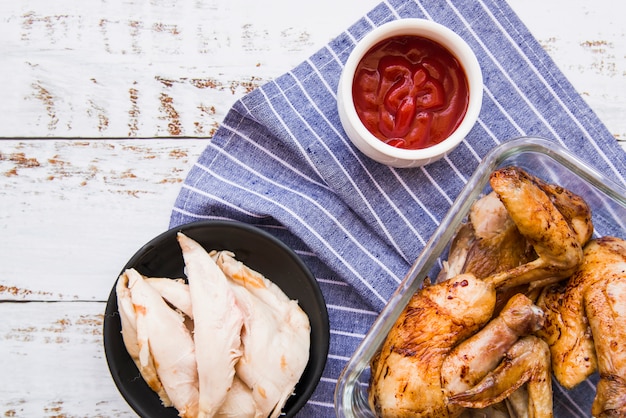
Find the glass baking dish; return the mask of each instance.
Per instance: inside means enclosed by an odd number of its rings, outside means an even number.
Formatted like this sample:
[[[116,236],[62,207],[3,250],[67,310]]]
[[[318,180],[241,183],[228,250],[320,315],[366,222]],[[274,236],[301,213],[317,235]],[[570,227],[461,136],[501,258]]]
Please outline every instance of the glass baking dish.
[[[591,208],[594,225],[594,236],[611,235],[626,239],[626,190],[603,175],[557,144],[540,138],[525,137],[503,143],[489,153],[470,179],[413,265],[343,370],[335,390],[335,409],[337,417],[375,417],[367,402],[370,373],[369,362],[382,345],[389,331],[414,293],[426,277],[435,278],[447,256],[449,245],[461,224],[466,220],[471,206],[475,200],[490,191],[489,176],[492,171],[501,167],[515,165],[549,182],[560,185],[582,196]],[[583,383],[570,391],[563,390],[553,379],[555,417],[589,416],[598,376],[589,378],[589,385]]]

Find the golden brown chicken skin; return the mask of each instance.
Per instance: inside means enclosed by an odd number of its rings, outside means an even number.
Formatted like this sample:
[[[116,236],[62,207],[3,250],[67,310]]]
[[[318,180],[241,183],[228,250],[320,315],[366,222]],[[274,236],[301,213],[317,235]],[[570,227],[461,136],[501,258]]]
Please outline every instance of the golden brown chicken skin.
[[[381,417],[443,417],[456,416],[462,411],[461,407],[451,406],[452,411],[448,411],[441,383],[441,366],[444,359],[456,344],[473,334],[490,319],[495,302],[495,292],[491,286],[469,274],[459,276],[442,283],[425,287],[414,295],[396,322],[379,353],[371,362],[371,379],[369,395],[370,407]]]
[[[531,334],[543,326],[544,320],[542,310],[535,305],[525,296],[518,293],[511,298],[499,315],[489,322],[479,331],[456,346],[443,361],[441,377],[445,392],[449,395],[454,395],[470,389],[496,368],[507,354],[508,350],[517,343],[520,338]],[[503,384],[515,389],[524,382],[512,382],[504,380]],[[510,358],[509,364],[513,364],[517,359]]]
[[[592,416],[597,417],[626,417],[626,271],[626,262],[619,266],[615,265],[612,272],[607,272],[604,280],[591,286],[586,296],[585,305],[590,325],[594,337],[600,379],[597,386],[597,392],[592,408]]]
[[[491,282],[502,291],[513,288],[512,294],[532,288],[540,288],[546,285],[569,277],[582,261],[582,248],[589,240],[593,232],[590,208],[582,198],[569,190],[546,182],[518,167],[504,167],[493,172],[489,178],[493,191],[475,202],[469,212],[469,221],[459,230],[452,243],[449,258],[438,279],[448,278],[460,273],[472,273]]]
[[[559,186],[548,184],[517,167],[505,167],[492,172],[490,182],[493,192],[479,200],[472,208],[469,221],[457,233],[436,284],[427,286],[414,295],[390,331],[381,349],[372,360],[369,400],[372,410],[380,417],[458,417],[467,415],[466,408],[490,414],[499,409],[503,402],[511,403],[522,416],[552,417],[551,352],[547,342],[532,334],[543,327],[543,311],[533,303],[543,286],[567,279],[583,262],[583,247],[593,232],[590,209],[579,196]]]
[[[540,286],[569,277],[578,267],[582,261],[584,240],[592,228],[590,211],[579,207],[580,201],[574,194],[562,194],[555,196],[549,193],[560,192],[560,188],[550,187],[518,167],[506,167],[493,172],[490,177],[490,184],[504,205],[519,231],[533,247],[538,257],[534,260],[501,273],[490,276],[488,280],[498,287],[513,287],[529,283],[533,286]],[[558,207],[567,207],[568,199],[575,199],[570,204],[577,209],[568,210],[566,217]]]
[[[537,303],[547,312],[545,326],[537,333],[549,344],[555,377],[565,388],[572,388],[598,370],[600,378],[591,412],[594,417],[626,417],[626,240],[608,236],[592,240],[585,246],[583,263],[566,284],[546,288]]]
[[[588,301],[591,291],[596,292],[603,291],[609,279],[620,274],[624,277],[626,258],[626,244],[624,240],[613,237],[602,237],[591,241],[585,246],[583,263],[567,282],[547,287],[542,293],[537,303],[546,313],[545,326],[537,333],[550,345],[554,374],[560,384],[567,388],[572,388],[584,380],[597,370],[596,345],[605,341],[611,335],[607,334],[600,336],[599,331],[593,336],[590,324],[590,317],[586,307],[594,308],[593,313],[597,310]],[[611,311],[607,307],[595,313],[595,318],[604,311],[608,316]],[[626,345],[625,338],[620,345]]]
[[[529,175],[537,186],[543,190],[568,223],[576,235],[579,243],[582,245],[586,244],[591,238],[594,230],[591,215],[591,209],[583,198],[570,190],[558,185],[548,183],[535,176]]]
[[[501,401],[524,384],[537,389],[532,393],[528,408],[537,417],[551,417],[552,408],[550,380],[549,353],[546,343],[536,338],[524,339],[543,325],[543,312],[521,293],[513,297],[498,316],[491,320],[495,305],[496,291],[492,286],[470,274],[465,274],[446,281],[426,287],[415,294],[393,327],[379,354],[373,359],[369,398],[371,407],[381,417],[458,417],[466,407],[485,408]]]
[[[526,392],[527,397],[519,407],[519,416],[526,416],[536,418],[553,418],[553,410],[549,348],[546,343],[538,337],[530,335],[516,341],[506,353],[505,357],[493,371],[469,390],[448,397],[449,402],[471,408],[483,408],[505,399],[523,388]]]
[[[485,278],[495,273],[499,273],[529,262],[537,257],[531,245],[519,231],[502,202],[494,191],[479,200],[472,207],[469,218],[475,237],[474,241],[468,249],[467,259],[463,271],[475,274],[478,278]]]
[[[546,315],[545,327],[536,333],[549,344],[551,355],[553,372],[557,380],[563,387],[570,389],[579,384],[596,371],[597,365],[594,343],[582,302],[583,292],[576,286],[572,287],[563,282],[548,287],[544,289],[537,303],[544,311]]]

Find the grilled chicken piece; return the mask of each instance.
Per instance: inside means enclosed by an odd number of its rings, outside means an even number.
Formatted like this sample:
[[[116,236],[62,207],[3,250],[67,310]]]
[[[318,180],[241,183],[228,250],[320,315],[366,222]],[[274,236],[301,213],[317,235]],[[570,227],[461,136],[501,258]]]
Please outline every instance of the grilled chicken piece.
[[[550,186],[519,168],[515,167],[506,167],[492,172],[490,179],[491,186],[504,205],[519,231],[533,247],[538,257],[529,262],[486,278],[499,288],[509,288],[525,284],[530,284],[535,287],[542,287],[550,283],[559,281],[570,276],[579,267],[583,257],[583,246],[593,230],[589,207],[575,195],[555,186]]]
[[[543,312],[525,296],[519,293],[510,299],[499,315],[478,332],[455,347],[444,360],[441,371],[442,385],[450,403],[469,408],[478,408],[482,409],[503,401],[527,383],[526,391],[528,395],[520,409],[535,418],[552,416],[552,388],[550,376],[550,352],[546,343],[536,337],[528,336],[543,325]]]
[[[472,207],[469,218],[475,237],[473,244],[469,248],[463,272],[473,273],[479,278],[484,278],[494,274],[509,270],[537,258],[531,245],[519,231],[502,202],[494,191],[476,202]]]
[[[530,334],[541,327],[541,310],[532,303],[543,286],[568,278],[583,261],[583,247],[594,232],[589,208],[580,197],[560,187],[548,184],[516,167],[507,167],[493,172],[489,181],[494,191],[472,207],[469,226],[462,227],[451,246],[450,258],[438,278],[447,280],[420,290],[413,297],[391,330],[379,353],[372,359],[369,401],[373,410],[382,417],[427,416],[457,417],[464,407],[480,408],[500,402],[509,396],[514,396],[516,410],[539,417],[552,417],[551,363],[549,347],[544,341]],[[527,292],[533,299],[520,295],[519,291]],[[500,305],[510,301],[500,312]],[[494,314],[500,315],[489,323]],[[521,315],[520,311],[534,314]]]
[[[534,260],[537,256],[531,244],[519,231],[502,202],[494,191],[475,201],[470,210],[468,223],[464,224],[453,240],[447,262],[447,269],[442,270],[447,278],[460,273],[472,273],[477,277],[483,279],[497,273],[505,272]],[[499,290],[496,304],[495,315],[501,310],[511,296],[517,293],[528,293],[528,284],[525,284]],[[443,274],[439,275],[438,280],[442,279]]]
[[[612,255],[622,258],[613,263],[605,263],[604,268],[593,272],[602,278],[591,285],[585,296],[585,308],[594,340],[600,378],[591,412],[594,417],[605,417],[626,416],[626,266],[626,242],[619,240],[609,242],[605,241],[610,252],[617,251]]]
[[[510,299],[499,315],[478,332],[455,347],[444,361],[442,369],[442,381],[449,403],[469,408],[482,409],[503,401],[514,395],[515,406],[522,416],[541,417],[549,418],[553,416],[550,358],[549,348],[545,342],[531,334],[543,326],[543,312],[527,297],[518,293]],[[523,399],[517,400],[523,392]]]
[[[477,200],[470,209],[467,223],[463,224],[453,239],[447,260],[445,264],[446,267],[436,281],[442,281],[462,273],[471,273],[480,278],[484,278],[494,273],[507,270],[536,258],[531,246],[519,232],[515,224],[495,192],[491,192]]]
[[[500,314],[476,333],[456,346],[444,360],[441,371],[441,377],[445,392],[449,395],[458,394],[467,390],[474,386],[490,372],[497,367],[507,352],[521,337],[529,335],[543,326],[543,311],[533,304],[531,300],[521,294],[516,294],[508,302]],[[514,387],[513,382],[508,382],[510,387]],[[510,359],[511,364],[517,360]],[[521,386],[522,382],[516,386]]]
[[[241,333],[243,322],[243,316],[236,302],[234,293],[226,277],[214,261],[200,244],[181,233],[177,233],[178,241],[182,250],[190,292],[194,319],[194,338],[199,384],[199,404],[198,417],[213,417],[225,401],[235,375],[235,364],[241,356]]]
[[[463,223],[454,236],[451,243],[447,259],[442,261],[442,268],[435,280],[435,282],[442,282],[458,275],[464,273],[464,267],[469,249],[474,242],[476,238],[474,234],[473,229],[470,223]]]
[[[567,389],[571,389],[583,381],[597,370],[597,362],[593,340],[583,305],[583,292],[576,287],[571,287],[564,283],[558,283],[545,288],[536,303],[546,312],[546,320],[544,328],[536,333],[550,346],[553,372],[558,382]]]
[[[139,351],[138,355],[140,367],[153,361],[158,377],[171,403],[178,411],[180,416],[186,418],[196,417],[198,413],[199,394],[198,389],[198,378],[194,343],[191,334],[185,325],[183,316],[168,305],[154,288],[150,286],[136,270],[131,269],[126,271],[130,293],[136,316],[136,326]]]
[[[439,417],[456,416],[462,412],[462,408],[453,404],[448,412],[441,379],[441,368],[444,360],[455,345],[473,334],[490,319],[495,303],[495,293],[493,287],[469,274],[463,274],[444,282],[424,287],[413,296],[391,330],[379,353],[372,359],[369,401],[371,408],[381,417]]]
[[[497,313],[512,294],[522,292],[535,299],[541,288],[569,276],[582,261],[582,248],[593,233],[590,208],[581,197],[559,186],[550,184],[515,167],[507,167],[493,172],[490,181],[494,191],[476,201],[470,210],[469,222],[460,229],[452,243],[448,260],[438,280],[449,278],[460,273],[472,273],[479,277],[492,281],[499,289]]]
[[[243,354],[236,365],[237,376],[252,389],[252,396],[258,409],[256,417],[278,417],[286,401],[290,397],[308,362],[310,345],[310,324],[307,316],[295,300],[290,300],[277,285],[234,258],[234,254],[226,251],[211,253],[218,265],[232,281],[236,299],[244,315],[244,322],[242,336]]]
[[[626,414],[626,350],[623,345],[626,340],[626,256],[626,241],[613,237],[602,237],[591,241],[585,246],[583,263],[566,284],[545,289],[538,302],[546,312],[546,325],[538,334],[550,345],[554,374],[560,384],[569,389],[580,383],[597,370],[601,373],[597,389],[597,393],[592,412],[594,416],[620,416]]]
[[[518,390],[526,382],[528,397],[523,413],[535,418],[553,418],[552,388],[551,384],[550,353],[547,344],[540,338],[530,335],[515,342],[507,352],[504,360],[478,384],[464,392],[452,395],[448,398],[450,403],[472,408],[482,408],[503,400]]]
[[[574,232],[579,243],[584,246],[592,237],[594,229],[591,216],[591,211],[588,205],[582,197],[558,185],[548,183],[535,176],[531,176],[532,181],[541,189],[545,192],[559,212],[561,213]]]
[[[547,287],[542,293],[537,303],[546,313],[546,324],[538,333],[550,346],[554,373],[560,384],[567,388],[572,388],[583,381],[597,370],[596,347],[589,323],[588,314],[585,309],[587,294],[592,287],[603,287],[607,278],[615,274],[613,269],[622,267],[626,259],[626,246],[623,241],[612,237],[604,237],[590,241],[585,247],[583,263],[567,282]],[[608,338],[607,334],[600,338]]]
[[[414,295],[390,332],[381,350],[372,360],[369,399],[371,408],[381,417],[459,417],[465,407],[482,408],[497,404],[527,382],[530,395],[526,408],[537,417],[551,417],[552,409],[549,352],[546,343],[535,337],[525,337],[543,326],[543,312],[522,294],[514,296],[497,317],[490,321],[495,307],[496,291],[491,285],[470,274],[464,274],[444,282],[425,287]]]
[[[581,197],[562,187],[548,183],[516,167],[507,167],[493,172],[490,181],[493,191],[475,202],[470,210],[468,223],[463,225],[452,243],[445,273],[438,278],[444,280],[460,273],[472,273],[481,279],[494,275],[491,280],[499,282],[508,281],[506,288],[531,282],[534,288],[546,285],[536,278],[558,279],[568,277],[573,267],[579,263],[581,249],[568,249],[569,244],[582,248],[591,237],[593,230],[590,208]],[[555,272],[548,267],[555,263]],[[562,242],[558,240],[564,236],[569,238]]]

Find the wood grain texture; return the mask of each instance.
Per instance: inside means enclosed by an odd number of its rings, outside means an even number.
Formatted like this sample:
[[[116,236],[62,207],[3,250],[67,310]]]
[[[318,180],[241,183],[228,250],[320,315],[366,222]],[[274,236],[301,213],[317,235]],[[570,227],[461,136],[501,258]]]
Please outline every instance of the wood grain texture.
[[[151,238],[168,228],[170,211],[186,173],[207,143],[201,140],[122,141],[72,140],[0,141],[0,173],[3,179],[0,191],[0,199],[4,204],[0,217],[4,239],[0,240],[0,252],[3,258],[0,280],[0,300],[105,300],[115,278],[132,254]]]
[[[603,0],[595,2],[575,2],[564,0],[509,0],[511,6],[570,81],[615,137],[626,149],[626,120],[623,116],[626,108],[626,28],[623,23],[623,17],[626,13],[626,3]]]
[[[0,199],[3,203],[0,219],[1,238],[0,243],[0,314],[5,318],[0,325],[0,361],[1,379],[0,414],[9,417],[123,417],[135,415],[116,389],[108,370],[103,352],[102,329],[105,304],[115,280],[128,259],[147,241],[167,229],[170,211],[186,173],[206,145],[206,140],[170,140],[0,140]]]
[[[129,417],[136,416],[121,397],[109,374],[101,341],[104,303],[0,303],[0,314],[4,318],[0,325],[0,368],[2,372],[2,394],[0,402],[0,415],[4,417]]]
[[[0,124],[0,136],[70,137],[77,136],[114,137],[211,136],[233,102],[257,86],[290,69],[326,43],[376,3],[372,0],[333,2],[294,2],[274,0],[270,8],[265,3],[246,0],[192,2],[162,1],[98,1],[94,2],[31,0],[25,2],[4,2],[0,7],[0,15],[9,17],[2,23],[6,32],[0,77],[15,81],[4,86],[13,100],[0,104],[0,117],[7,121],[18,120],[23,124]],[[320,12],[328,8],[335,11],[330,14]]]
[[[170,210],[186,175],[234,101],[256,87],[288,71],[332,39],[376,4],[378,0],[319,0],[315,2],[232,0],[179,1],[171,0],[57,0],[0,1],[0,77],[3,89],[0,111],[0,217],[0,341],[0,414],[10,417],[124,417],[135,416],[117,391],[106,367],[102,345],[102,321],[106,299],[121,268],[139,247],[168,227]],[[510,4],[618,140],[626,140],[626,119],[621,116],[626,106],[626,36],[623,23],[625,5],[608,0],[510,0]]]
[[[378,2],[373,0],[302,2],[273,0],[272,7],[249,0],[181,2],[163,0],[146,3],[142,1],[102,0],[93,2],[30,0],[0,4],[3,38],[0,79],[12,81],[3,83],[6,100],[0,101],[0,137],[104,137],[211,136],[234,101],[256,87],[291,69],[342,31]],[[511,0],[511,5],[618,139],[626,139],[626,125],[620,111],[626,106],[626,34],[621,21],[626,5],[608,0],[569,2],[565,0]]]

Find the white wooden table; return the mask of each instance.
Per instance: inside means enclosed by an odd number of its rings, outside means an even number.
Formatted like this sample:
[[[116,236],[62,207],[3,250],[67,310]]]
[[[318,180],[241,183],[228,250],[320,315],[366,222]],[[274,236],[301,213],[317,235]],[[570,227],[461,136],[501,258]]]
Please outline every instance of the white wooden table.
[[[176,1],[102,0],[24,0],[0,2],[0,78],[2,85],[0,117],[0,318],[0,415],[38,417],[135,416],[112,384],[102,349],[102,324],[106,298],[120,269],[141,245],[167,228],[171,207],[187,172],[234,101],[252,89],[294,67],[377,4],[378,0],[319,0],[312,2],[237,0]],[[611,0],[510,0],[513,8],[618,140],[626,141],[626,31],[622,22],[626,7]]]

